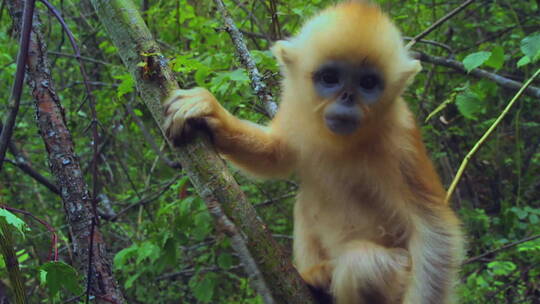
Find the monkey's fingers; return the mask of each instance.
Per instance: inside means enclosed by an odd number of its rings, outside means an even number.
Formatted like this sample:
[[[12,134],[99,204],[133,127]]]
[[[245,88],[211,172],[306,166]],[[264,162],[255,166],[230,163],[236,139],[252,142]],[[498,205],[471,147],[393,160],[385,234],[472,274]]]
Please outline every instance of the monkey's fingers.
[[[301,276],[307,284],[323,290],[329,290],[331,282],[332,270],[332,265],[328,262],[323,262],[316,265],[301,273]]]
[[[217,103],[212,95],[206,89],[197,88],[189,90],[178,90],[174,91],[164,104],[164,114],[166,117],[164,124],[166,135],[176,145],[180,145],[190,139],[193,132],[199,126],[205,125],[205,120],[213,116]]]

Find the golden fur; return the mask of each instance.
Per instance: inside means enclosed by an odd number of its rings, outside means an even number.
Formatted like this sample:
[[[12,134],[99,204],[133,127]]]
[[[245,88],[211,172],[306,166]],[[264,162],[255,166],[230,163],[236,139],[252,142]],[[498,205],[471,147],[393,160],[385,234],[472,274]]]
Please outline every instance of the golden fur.
[[[294,254],[295,264],[305,281],[312,285],[330,291],[338,304],[382,303],[445,304],[452,302],[453,282],[461,260],[462,240],[458,219],[444,201],[445,192],[426,152],[413,117],[400,96],[407,84],[420,69],[419,63],[409,57],[398,30],[377,6],[361,1],[350,1],[328,8],[307,22],[298,35],[286,41],[279,41],[273,48],[284,75],[281,105],[277,115],[267,127],[240,120],[228,113],[209,92],[202,88],[175,91],[164,105],[167,117],[165,127],[170,137],[177,142],[186,137],[186,120],[202,118],[212,133],[216,147],[227,159],[251,174],[263,177],[284,177],[295,171],[301,182],[294,213]],[[384,92],[374,105],[361,105],[365,115],[358,130],[348,135],[336,135],[325,126],[321,112],[330,101],[320,99],[313,88],[312,73],[325,60],[343,60],[353,63],[368,63],[381,70],[385,83]]]

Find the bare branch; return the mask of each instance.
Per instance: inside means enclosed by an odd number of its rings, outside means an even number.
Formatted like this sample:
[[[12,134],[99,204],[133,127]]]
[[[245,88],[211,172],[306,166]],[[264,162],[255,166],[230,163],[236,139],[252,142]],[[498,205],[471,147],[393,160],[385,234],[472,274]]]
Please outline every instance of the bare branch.
[[[468,73],[464,66],[461,62],[455,60],[429,55],[422,52],[411,52],[413,57],[422,61],[434,64],[451,68],[464,74],[468,74],[475,77],[488,79],[500,85],[500,86],[508,89],[517,90],[521,88],[523,84],[519,82],[513,80],[488,71],[481,69],[476,68]],[[533,97],[540,98],[540,88],[532,86],[526,87],[525,94]]]
[[[23,13],[22,26],[20,40],[20,48],[17,57],[17,68],[13,85],[9,104],[10,110],[5,122],[4,127],[0,135],[0,172],[2,168],[8,144],[11,138],[19,108],[23,82],[24,80],[26,64],[30,38],[30,33],[32,28],[34,8],[35,8],[35,0],[25,1],[25,5]]]
[[[405,47],[410,49],[416,42],[417,42],[426,36],[445,22],[474,2],[476,0],[467,0],[447,14],[438,20],[422,32],[414,37]]]
[[[536,235],[535,235],[513,242],[512,242],[501,247],[484,253],[480,255],[473,257],[463,262],[463,265],[472,263],[482,259],[483,258],[497,253],[516,246],[526,242],[532,241],[537,239],[540,238],[540,234]]]
[[[255,93],[264,106],[267,113],[270,117],[273,117],[277,111],[277,106],[265,83],[263,82],[262,77],[253,59],[250,54],[245,42],[242,34],[236,26],[225,6],[222,0],[214,0],[224,20],[226,30],[229,34],[236,49],[238,57],[247,70],[251,81],[251,85]]]
[[[150,146],[161,160],[168,166],[172,168],[178,169],[182,168],[181,167],[180,163],[170,160],[161,150],[157,145],[153,136],[149,132],[145,126],[143,121],[135,114],[132,107],[130,103],[126,103],[125,106],[127,112],[140,129],[145,139]]]

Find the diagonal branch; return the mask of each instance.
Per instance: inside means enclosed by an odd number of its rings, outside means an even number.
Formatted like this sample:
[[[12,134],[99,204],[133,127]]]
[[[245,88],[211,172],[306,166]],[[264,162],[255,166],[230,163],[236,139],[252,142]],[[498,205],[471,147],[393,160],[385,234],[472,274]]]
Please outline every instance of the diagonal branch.
[[[270,117],[274,116],[277,110],[277,106],[273,99],[273,98],[266,85],[262,80],[262,77],[253,59],[250,54],[245,42],[242,34],[235,24],[224,4],[222,0],[214,0],[221,14],[224,21],[226,31],[228,32],[235,47],[240,61],[246,68],[249,75],[251,86]]]
[[[176,151],[183,168],[197,191],[210,209],[215,208],[221,209],[226,217],[237,227],[241,241],[244,242],[257,266],[276,303],[313,303],[312,298],[306,286],[291,263],[290,258],[271,236],[267,227],[260,219],[222,160],[211,146],[206,136],[198,136],[192,143]],[[97,13],[115,45],[122,60],[136,81],[138,91],[160,127],[164,120],[161,102],[171,91],[178,88],[178,84],[158,46],[133,3],[128,0],[91,0]],[[214,219],[219,221],[220,217],[214,213]],[[240,253],[242,249],[238,247],[232,247]],[[250,260],[243,260],[243,265],[247,264]]]
[[[538,69],[525,83],[509,102],[507,105],[488,129],[476,143],[473,147],[467,154],[463,160],[455,176],[450,185],[445,198],[445,203],[448,203],[452,196],[459,182],[464,171],[468,165],[470,160],[482,146],[507,114],[512,107],[522,95],[528,86],[532,83],[534,79],[540,75],[540,69]]]
[[[467,0],[457,7],[441,18],[435,22],[425,30],[419,34],[414,37],[405,47],[409,49],[420,40],[426,36],[448,20],[464,9],[469,5],[473,3],[476,0]]]

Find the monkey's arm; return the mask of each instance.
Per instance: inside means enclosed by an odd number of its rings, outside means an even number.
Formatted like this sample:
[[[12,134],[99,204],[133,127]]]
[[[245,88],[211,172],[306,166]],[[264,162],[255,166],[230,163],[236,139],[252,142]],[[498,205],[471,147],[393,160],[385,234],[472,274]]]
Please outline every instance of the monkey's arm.
[[[212,94],[202,87],[188,90],[174,90],[163,106],[166,118],[164,126],[167,135],[176,145],[180,145],[188,139],[193,127],[203,125],[208,128],[212,135],[213,142],[220,153],[235,164],[249,173],[262,177],[277,177],[285,176],[291,172],[294,164],[294,156],[275,128],[261,126],[250,122],[241,120],[235,117],[222,107]]]

